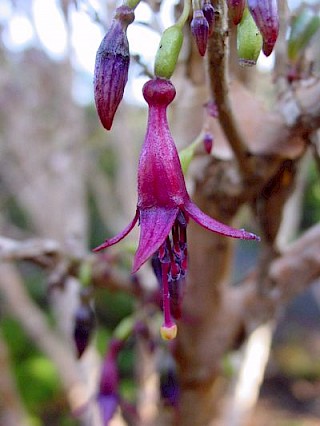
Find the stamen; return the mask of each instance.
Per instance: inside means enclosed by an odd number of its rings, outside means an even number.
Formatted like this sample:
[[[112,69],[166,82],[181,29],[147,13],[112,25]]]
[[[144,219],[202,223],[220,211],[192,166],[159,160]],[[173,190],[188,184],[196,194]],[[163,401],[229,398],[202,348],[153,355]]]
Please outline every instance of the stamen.
[[[162,281],[163,301],[163,305],[164,321],[160,331],[162,338],[166,340],[170,340],[176,338],[177,328],[176,324],[172,320],[171,316],[170,303],[170,295],[169,290],[168,275],[170,264],[168,263],[162,263]]]

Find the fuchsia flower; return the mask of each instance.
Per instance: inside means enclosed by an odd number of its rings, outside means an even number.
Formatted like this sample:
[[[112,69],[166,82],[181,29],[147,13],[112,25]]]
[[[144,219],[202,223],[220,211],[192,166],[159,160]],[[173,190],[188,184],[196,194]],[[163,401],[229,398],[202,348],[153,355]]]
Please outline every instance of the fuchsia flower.
[[[103,425],[108,425],[115,413],[120,402],[119,391],[119,374],[117,364],[117,357],[123,345],[123,341],[116,339],[112,339],[107,353],[103,362],[99,388],[99,392],[97,396],[97,400],[100,410],[101,416],[103,421]]]
[[[178,154],[168,126],[166,111],[167,107],[173,100],[175,96],[175,88],[169,80],[157,78],[146,83],[143,89],[143,95],[149,106],[149,113],[147,131],[139,160],[138,175],[138,200],[136,213],[130,224],[116,236],[106,241],[94,250],[96,252],[116,244],[128,234],[139,220],[140,228],[140,235],[139,244],[134,257],[132,272],[135,273],[152,255],[156,254],[161,264],[161,273],[163,297],[164,323],[162,329],[162,336],[167,339],[174,338],[176,333],[176,327],[171,318],[169,284],[173,281],[178,281],[184,277],[187,267],[187,252],[186,229],[189,218],[208,230],[223,235],[243,239],[258,239],[257,236],[242,229],[238,230],[219,222],[203,213],[191,200],[187,191]]]

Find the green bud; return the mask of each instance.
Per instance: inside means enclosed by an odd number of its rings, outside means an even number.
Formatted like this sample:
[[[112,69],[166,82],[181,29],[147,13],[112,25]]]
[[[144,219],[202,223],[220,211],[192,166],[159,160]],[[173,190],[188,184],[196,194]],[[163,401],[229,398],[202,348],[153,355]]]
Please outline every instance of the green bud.
[[[205,135],[202,131],[193,142],[188,146],[180,151],[179,152],[179,157],[183,174],[186,175],[188,171],[191,162],[194,156],[196,149],[199,145],[203,143],[204,137]]]
[[[237,27],[237,47],[239,62],[240,65],[245,66],[252,66],[256,64],[258,58],[262,48],[263,40],[261,35],[252,17],[247,8],[244,11],[241,21]]]
[[[197,147],[197,143],[192,143],[187,147],[183,149],[179,152],[179,156],[182,169],[184,175],[186,175],[188,171],[190,164],[194,156],[196,145]]]
[[[295,62],[299,58],[299,54],[304,50],[311,39],[318,30],[320,26],[320,18],[311,7],[304,7],[302,11],[296,16],[292,23],[288,43],[288,57],[291,62]]]
[[[134,317],[132,316],[128,316],[121,320],[121,321],[117,326],[114,331],[113,335],[116,339],[124,341],[131,335],[133,329],[134,323]]]
[[[82,285],[86,286],[90,284],[92,279],[92,265],[88,262],[82,262],[79,269],[79,280],[82,284]]]
[[[181,28],[177,25],[173,25],[165,30],[162,35],[156,56],[155,61],[154,71],[156,76],[162,78],[170,79],[175,69],[179,54],[182,46],[183,40],[183,33]]]

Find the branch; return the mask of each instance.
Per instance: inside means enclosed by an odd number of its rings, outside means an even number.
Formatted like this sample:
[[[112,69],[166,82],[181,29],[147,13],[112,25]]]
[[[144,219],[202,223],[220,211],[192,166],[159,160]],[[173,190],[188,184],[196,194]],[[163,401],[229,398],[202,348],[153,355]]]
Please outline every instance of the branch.
[[[208,49],[208,73],[212,92],[219,111],[219,120],[225,134],[237,160],[239,168],[246,179],[248,179],[252,176],[253,170],[250,160],[250,153],[243,135],[239,127],[234,114],[229,96],[229,84],[227,80],[228,72],[227,66],[228,56],[228,48],[227,44],[228,40],[227,17],[226,3],[225,0],[219,0],[216,5],[216,9],[214,31],[212,36],[209,40]]]
[[[23,426],[31,426],[30,422],[27,418],[27,414],[24,409],[20,396],[18,392],[14,378],[11,373],[11,369],[9,353],[5,340],[0,335],[0,372],[1,370],[0,379],[0,423],[7,426],[14,426],[18,425]]]
[[[61,254],[61,245],[57,241],[46,239],[29,239],[24,241],[20,241],[0,236],[0,261],[10,261],[14,260],[35,258],[45,256],[56,256]]]
[[[307,288],[316,280],[320,278],[320,224],[314,226],[304,233],[300,238],[290,245],[280,258],[274,260],[271,264],[268,276],[274,287],[281,290],[276,298],[275,302],[279,307],[282,302],[287,303],[301,292]]]
[[[4,299],[8,312],[16,318],[33,341],[46,356],[52,360],[57,369],[71,409],[74,412],[83,408],[84,405],[88,403],[90,396],[88,386],[82,379],[82,375],[75,361],[74,355],[66,343],[49,326],[45,316],[39,308],[34,304],[25,290],[24,285],[19,275],[14,267],[9,264],[2,264],[0,267],[0,291]],[[82,424],[90,424],[85,422]]]

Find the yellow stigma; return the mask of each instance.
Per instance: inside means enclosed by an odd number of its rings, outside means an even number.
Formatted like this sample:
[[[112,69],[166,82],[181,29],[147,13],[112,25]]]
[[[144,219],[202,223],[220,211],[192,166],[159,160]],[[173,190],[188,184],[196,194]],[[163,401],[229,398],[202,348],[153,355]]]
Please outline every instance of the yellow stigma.
[[[160,331],[161,336],[163,340],[172,340],[176,338],[177,332],[177,328],[176,324],[171,325],[173,326],[168,327],[164,325],[161,326]]]

